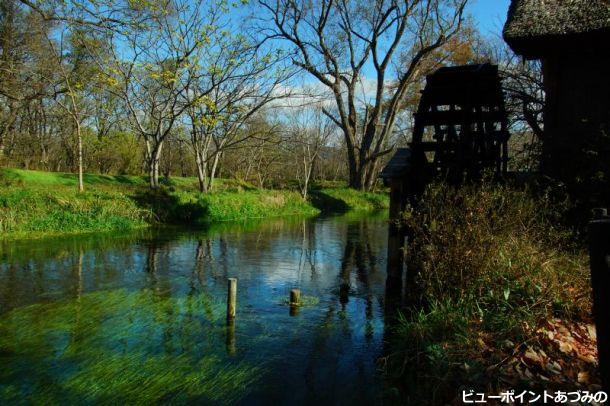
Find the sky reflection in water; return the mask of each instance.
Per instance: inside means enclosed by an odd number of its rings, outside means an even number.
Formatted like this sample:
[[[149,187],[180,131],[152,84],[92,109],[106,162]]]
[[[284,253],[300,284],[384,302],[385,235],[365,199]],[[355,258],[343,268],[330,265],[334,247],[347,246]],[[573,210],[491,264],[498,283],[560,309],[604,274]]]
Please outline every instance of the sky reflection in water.
[[[311,219],[277,219],[237,225],[222,224],[205,231],[167,229],[116,236],[106,235],[11,243],[0,246],[0,403],[27,399],[38,402],[191,402],[260,404],[272,402],[369,403],[378,401],[383,386],[375,363],[382,350],[387,223],[385,217],[368,215]],[[226,278],[238,277],[238,308],[235,326],[225,326]],[[309,303],[292,317],[285,302],[292,287],[299,287]]]

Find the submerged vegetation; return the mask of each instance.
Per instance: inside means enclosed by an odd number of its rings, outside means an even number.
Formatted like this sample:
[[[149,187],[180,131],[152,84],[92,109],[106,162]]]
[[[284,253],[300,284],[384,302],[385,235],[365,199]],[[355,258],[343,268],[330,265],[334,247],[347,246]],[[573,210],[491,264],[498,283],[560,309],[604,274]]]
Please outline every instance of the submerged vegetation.
[[[219,221],[294,215],[314,215],[323,211],[374,210],[388,208],[388,197],[386,193],[358,192],[344,187],[337,183],[327,184],[314,190],[310,200],[303,200],[298,191],[289,189],[277,190],[260,189],[236,180],[217,180],[217,192],[199,193],[196,178],[174,178],[164,179],[164,186],[157,190],[148,190],[146,177],[133,176],[85,175],[84,180],[88,186],[86,192],[79,192],[73,187],[77,181],[76,175],[11,169],[0,171],[0,229],[4,238],[21,238],[63,233],[121,231],[144,227],[151,224],[202,224]]]
[[[468,186],[457,189],[437,184],[429,186],[418,207],[406,209],[401,222],[414,233],[407,251],[408,281],[407,292],[418,292],[409,299],[418,305],[398,318],[394,343],[388,371],[401,383],[417,381],[419,386],[405,391],[436,396],[435,402],[456,396],[459,385],[470,385],[474,388],[492,390],[504,384],[515,388],[522,384],[550,386],[559,375],[549,371],[544,359],[550,357],[553,345],[541,343],[541,331],[544,339],[558,337],[556,333],[547,333],[551,325],[586,325],[590,316],[590,298],[587,257],[583,248],[575,244],[572,232],[558,225],[567,204],[556,202],[547,195],[534,195],[530,191],[505,185]],[[578,356],[562,349],[563,356],[573,358],[560,374],[565,389],[567,385],[578,385],[583,373],[594,372],[594,361],[580,365],[576,360]],[[404,366],[419,364],[419,379],[405,378]],[[548,364],[562,365],[554,358]]]
[[[0,403],[72,404],[77,403],[127,404],[241,404],[298,403],[305,398],[326,404],[340,398],[352,403],[373,400],[379,391],[379,385],[369,385],[376,372],[375,360],[383,334],[382,302],[384,274],[379,267],[385,250],[386,215],[351,212],[346,218],[338,216],[306,218],[293,216],[246,222],[222,222],[196,230],[179,227],[141,229],[111,237],[101,234],[0,243],[0,394]],[[238,277],[237,318],[232,328],[226,324],[226,277]],[[338,288],[347,275],[339,263],[362,264],[350,272],[354,282],[354,293]],[[303,293],[297,315],[283,301],[296,286]],[[349,303],[341,309],[341,296],[350,294]],[[345,242],[352,247],[348,253],[342,252]],[[371,278],[355,279],[370,272]]]
[[[217,355],[206,355],[224,328],[223,305],[204,294],[197,294],[174,298],[166,292],[149,289],[132,292],[124,289],[76,294],[76,298],[21,307],[0,318],[0,343],[4,367],[0,369],[0,398],[10,403],[21,401],[23,393],[28,393],[28,401],[36,403],[128,403],[147,404],[166,401],[182,403],[191,400],[207,403],[234,403],[244,396],[261,375],[261,367],[239,362],[228,362]],[[183,348],[196,348],[200,350],[192,353],[184,352]],[[180,336],[180,341],[170,339],[174,335]],[[54,385],[44,385],[51,379]],[[160,341],[164,350],[159,352]]]

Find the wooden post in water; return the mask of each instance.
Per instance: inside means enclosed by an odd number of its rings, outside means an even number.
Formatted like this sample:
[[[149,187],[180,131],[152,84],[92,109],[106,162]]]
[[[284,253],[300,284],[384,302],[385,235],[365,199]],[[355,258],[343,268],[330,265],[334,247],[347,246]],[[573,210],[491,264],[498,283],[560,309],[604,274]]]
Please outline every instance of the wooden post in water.
[[[289,302],[290,310],[289,314],[292,316],[296,316],[298,314],[298,310],[300,302],[301,293],[300,289],[291,289],[290,292],[290,297]]]
[[[236,304],[237,282],[237,278],[228,278],[228,286],[227,309],[227,320],[234,320],[236,313]]]
[[[226,327],[226,345],[227,353],[232,356],[236,354],[236,350],[235,327],[235,319],[228,319]]]
[[[290,294],[290,305],[299,305],[300,303],[300,299],[301,293],[300,289],[291,289]]]
[[[610,390],[610,218],[601,216],[602,212],[597,212],[600,216],[589,223],[591,281],[593,293],[593,312],[596,325],[599,367],[603,387],[605,391]]]

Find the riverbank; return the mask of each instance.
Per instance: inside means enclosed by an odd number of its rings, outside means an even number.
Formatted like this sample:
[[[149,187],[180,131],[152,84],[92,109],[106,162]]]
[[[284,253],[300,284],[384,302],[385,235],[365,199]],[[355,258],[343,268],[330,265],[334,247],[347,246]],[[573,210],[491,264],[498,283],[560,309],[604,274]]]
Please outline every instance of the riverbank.
[[[3,239],[37,238],[52,235],[93,232],[124,231],[146,227],[157,224],[184,224],[195,225],[221,221],[294,215],[311,216],[324,212],[342,212],[354,210],[382,210],[388,207],[389,199],[386,193],[364,193],[349,189],[338,183],[327,183],[313,187],[310,198],[305,201],[295,190],[275,190],[261,189],[237,180],[218,179],[215,192],[204,194],[198,192],[196,178],[165,178],[163,188],[155,191],[148,189],[146,177],[85,174],[85,192],[79,193],[76,189],[76,175],[67,173],[56,173],[10,169],[2,169],[0,173],[0,231]]]
[[[480,186],[465,186],[457,190],[444,185],[430,185],[419,208],[405,212],[402,222],[414,232],[407,253],[407,269],[420,271],[404,291],[412,293],[396,320],[390,354],[386,359],[387,372],[405,397],[402,402],[425,399],[434,404],[461,403],[462,389],[495,395],[505,390],[531,390],[539,393],[543,390],[599,390],[597,371],[595,328],[592,324],[588,256],[580,234],[564,225],[565,215],[570,206],[564,199],[551,198],[549,191],[536,193],[526,188],[507,185],[484,184]]]

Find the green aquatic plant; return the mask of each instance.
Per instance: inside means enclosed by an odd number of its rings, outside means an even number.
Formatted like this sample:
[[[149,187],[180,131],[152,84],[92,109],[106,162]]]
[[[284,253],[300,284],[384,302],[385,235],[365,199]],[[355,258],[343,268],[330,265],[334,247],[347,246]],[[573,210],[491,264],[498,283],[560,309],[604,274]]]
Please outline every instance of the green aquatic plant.
[[[225,358],[222,351],[224,335],[224,305],[203,294],[173,296],[169,289],[159,288],[137,291],[117,290],[78,294],[74,298],[50,303],[40,303],[16,309],[0,317],[0,403],[24,401],[49,404],[82,402],[89,403],[110,403],[147,404],[165,401],[183,403],[194,401],[209,403],[234,403],[244,396],[261,375],[262,369],[244,362]]]
[[[319,297],[315,296],[302,295],[299,300],[299,301],[296,305],[302,307],[310,306],[314,306],[318,305],[320,301]],[[290,299],[283,299],[282,302],[285,305],[290,305],[292,306],[296,304],[290,303]]]

